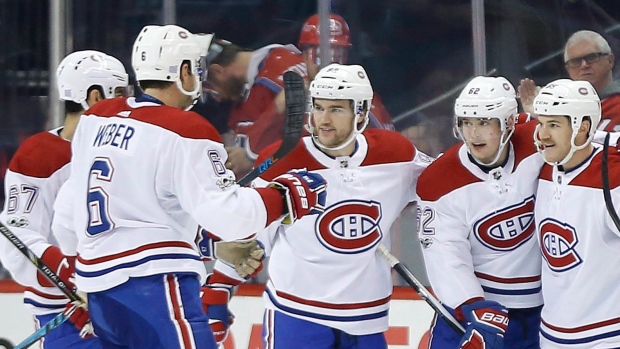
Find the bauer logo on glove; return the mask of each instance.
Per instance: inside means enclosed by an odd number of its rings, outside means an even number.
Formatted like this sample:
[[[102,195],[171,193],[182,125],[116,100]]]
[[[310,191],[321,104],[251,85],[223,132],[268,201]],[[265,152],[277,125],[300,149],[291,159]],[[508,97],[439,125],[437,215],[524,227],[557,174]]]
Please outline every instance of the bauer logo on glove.
[[[324,211],[326,198],[326,180],[319,174],[309,172],[305,170],[292,170],[275,178],[269,185],[282,191],[286,206],[287,211],[283,223],[286,224],[291,224],[305,215],[319,214]]]

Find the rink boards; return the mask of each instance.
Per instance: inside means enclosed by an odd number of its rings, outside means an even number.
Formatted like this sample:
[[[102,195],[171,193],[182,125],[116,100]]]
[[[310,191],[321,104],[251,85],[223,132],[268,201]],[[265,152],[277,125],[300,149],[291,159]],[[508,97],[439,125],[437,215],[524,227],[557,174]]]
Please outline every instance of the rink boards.
[[[433,314],[432,309],[409,288],[396,287],[391,301],[390,312],[390,328],[386,334],[387,341],[390,349],[400,349],[409,348],[414,349],[425,348],[423,339],[429,327]],[[230,307],[236,318],[231,328],[232,332],[224,343],[223,349],[262,349],[261,326],[264,307],[261,295],[264,288],[263,285],[242,285],[231,302]],[[9,281],[0,281],[0,349],[6,349],[1,345],[3,340],[15,345],[35,331],[32,317],[22,303],[23,298],[20,287]],[[37,344],[33,348],[38,348]]]

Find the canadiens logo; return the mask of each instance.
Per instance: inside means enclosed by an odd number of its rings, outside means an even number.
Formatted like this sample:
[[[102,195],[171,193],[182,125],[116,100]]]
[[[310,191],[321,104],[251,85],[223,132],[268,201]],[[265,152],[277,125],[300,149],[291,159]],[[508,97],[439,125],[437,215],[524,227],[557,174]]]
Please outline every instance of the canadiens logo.
[[[339,202],[329,207],[328,207],[315,223],[315,232],[319,240],[324,246],[330,250],[338,253],[347,254],[359,253],[372,248],[379,243],[383,235],[379,225],[382,215],[381,206],[378,202],[372,201],[351,200]]]
[[[479,241],[487,247],[499,251],[509,251],[515,249],[527,241],[533,236],[535,227],[534,220],[534,197],[532,196],[520,203],[490,214],[476,222],[473,230],[474,234]]]
[[[557,272],[567,271],[581,264],[582,260],[575,250],[578,240],[577,235],[573,227],[565,223],[561,223],[553,219],[547,218],[542,221],[539,226],[540,241],[542,253],[550,269]]]

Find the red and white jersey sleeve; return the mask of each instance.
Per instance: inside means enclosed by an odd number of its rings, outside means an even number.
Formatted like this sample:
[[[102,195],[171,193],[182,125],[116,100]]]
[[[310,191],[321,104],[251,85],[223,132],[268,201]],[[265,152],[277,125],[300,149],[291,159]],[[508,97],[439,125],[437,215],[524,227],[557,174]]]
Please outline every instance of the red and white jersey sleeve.
[[[301,53],[293,46],[271,45],[254,51],[248,73],[249,83],[249,93],[245,101],[233,106],[229,119],[229,126],[237,135],[237,145],[244,148],[249,158],[256,159],[257,155],[267,146],[281,139],[285,118],[284,113],[277,113],[274,102],[277,95],[284,90],[283,74],[288,71],[294,71],[306,79],[307,71]]]
[[[415,198],[415,184],[420,173],[427,166],[430,159],[417,151],[407,139],[394,131],[370,130],[357,137],[357,149],[353,155],[333,158],[320,151],[309,137],[304,137],[293,151],[267,171],[255,183],[264,183],[289,170],[303,168],[322,175],[327,181],[326,210],[320,215],[305,216],[291,226],[272,223],[267,232],[259,233],[259,239],[264,242],[270,255],[269,272],[270,277],[264,297],[268,308],[278,310],[291,316],[338,329],[354,335],[361,335],[382,332],[388,329],[388,309],[392,286],[390,266],[376,253],[377,244],[382,243],[389,247],[391,243],[390,228],[404,207]],[[278,144],[266,148],[257,161],[261,161],[274,152]]]
[[[545,165],[541,174],[537,195],[536,212],[536,222],[539,232],[538,236],[543,256],[542,273],[544,302],[541,327],[541,348],[620,348],[620,272],[620,233],[608,213],[603,197],[601,168],[602,146],[595,145],[596,149],[592,156],[578,167],[568,172],[560,171],[555,167]],[[612,148],[609,153],[609,178],[612,199],[617,212],[620,205],[620,155]]]
[[[49,246],[58,244],[51,232],[51,224],[53,213],[53,204],[58,191],[69,175],[70,143],[58,136],[58,130],[36,134],[23,142],[11,160],[5,179],[5,205],[0,217],[3,223],[31,250],[40,257]],[[55,287],[42,287],[37,280],[37,267],[3,236],[0,240],[0,255],[2,263],[16,281],[26,287],[24,302],[36,315],[51,313],[63,309],[68,299]]]
[[[125,282],[129,277],[179,272],[193,272],[205,278],[205,268],[196,250],[196,223],[224,240],[241,239],[258,231],[282,215],[283,205],[281,193],[272,189],[257,190],[240,187],[230,181],[224,164],[227,156],[216,130],[200,115],[148,101],[140,101],[134,98],[118,98],[101,101],[83,115],[72,142],[73,155],[70,179],[74,187],[73,224],[78,237],[77,247],[76,284],[79,289],[89,292],[105,290]]]
[[[603,130],[609,132],[616,132],[620,131],[620,94],[615,94],[603,99],[601,102],[602,113],[602,117],[598,127],[599,130]]]
[[[498,302],[509,308],[527,308],[541,305],[540,256],[535,236],[534,207],[537,178],[543,163],[532,142],[532,133],[536,123],[529,123],[517,126],[509,144],[509,157],[504,165],[486,172],[471,160],[464,144],[456,145],[436,160],[420,177],[417,187],[419,197],[418,206],[419,236],[430,282],[439,299],[449,307],[455,308],[470,299],[480,297]]]

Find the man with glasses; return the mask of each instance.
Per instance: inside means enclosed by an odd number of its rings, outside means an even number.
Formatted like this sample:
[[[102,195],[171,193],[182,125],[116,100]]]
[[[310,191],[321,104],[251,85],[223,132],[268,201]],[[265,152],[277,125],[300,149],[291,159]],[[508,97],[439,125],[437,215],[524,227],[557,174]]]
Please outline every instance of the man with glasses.
[[[620,81],[613,81],[612,71],[615,57],[611,50],[609,43],[598,33],[586,29],[575,33],[567,40],[564,51],[565,68],[572,80],[590,82],[598,93],[602,103],[602,119],[597,129],[607,131],[620,131]],[[532,79],[523,79],[518,89],[524,110],[533,113],[533,101],[539,90]]]

